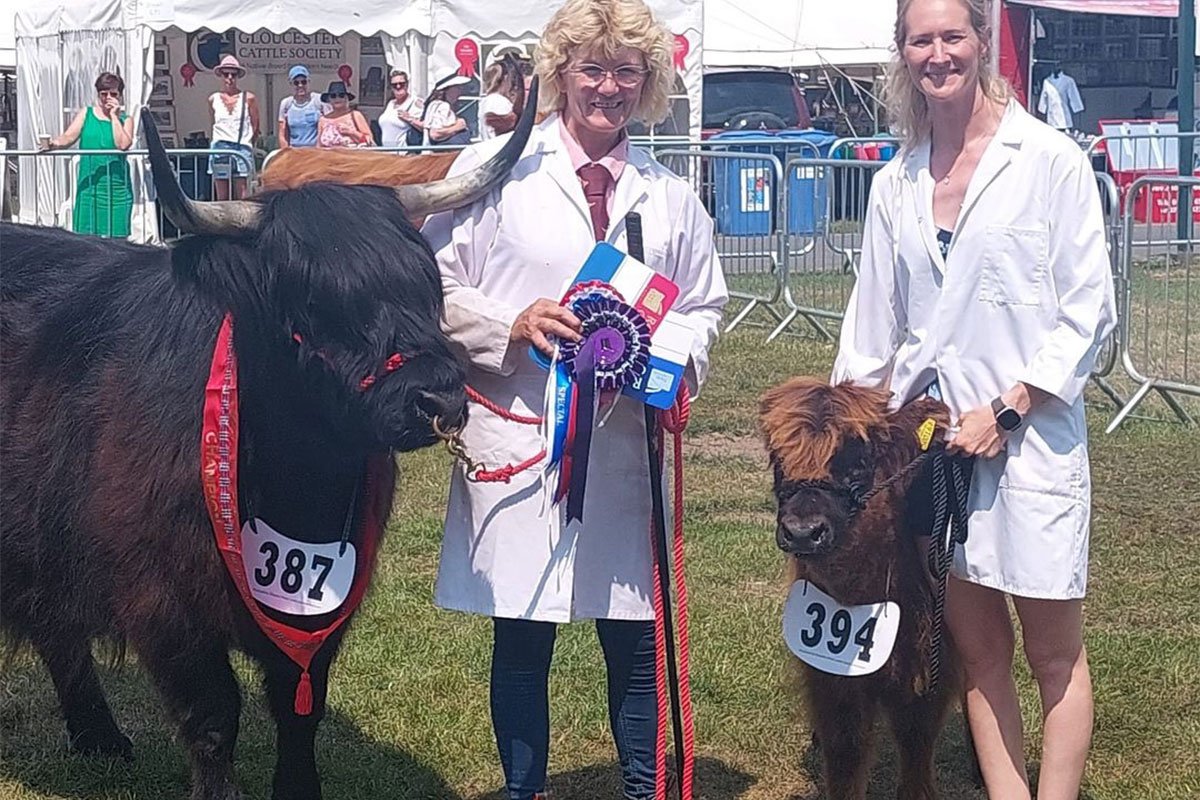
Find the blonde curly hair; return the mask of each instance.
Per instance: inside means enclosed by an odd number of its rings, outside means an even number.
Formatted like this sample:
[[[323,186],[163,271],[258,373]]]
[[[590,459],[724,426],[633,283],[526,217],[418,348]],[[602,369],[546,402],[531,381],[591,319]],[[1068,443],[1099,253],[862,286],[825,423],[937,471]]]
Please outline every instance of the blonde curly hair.
[[[571,56],[580,50],[610,58],[623,46],[642,52],[648,72],[633,117],[650,125],[659,123],[668,116],[670,91],[674,78],[673,54],[674,40],[668,30],[657,22],[650,10],[642,0],[568,0],[549,21],[534,54],[535,72],[540,82],[539,111],[544,113],[557,112],[565,106],[564,69]]]
[[[883,96],[895,133],[901,137],[906,145],[912,146],[926,139],[932,130],[927,100],[909,73],[903,58],[903,53],[907,37],[906,14],[916,0],[899,0],[894,31],[895,52],[888,67]],[[991,0],[958,0],[968,12],[973,33],[980,40],[979,83],[986,97],[994,101],[1005,102],[1010,96],[1011,92],[1007,83],[997,72],[990,58],[992,28],[991,23]]]

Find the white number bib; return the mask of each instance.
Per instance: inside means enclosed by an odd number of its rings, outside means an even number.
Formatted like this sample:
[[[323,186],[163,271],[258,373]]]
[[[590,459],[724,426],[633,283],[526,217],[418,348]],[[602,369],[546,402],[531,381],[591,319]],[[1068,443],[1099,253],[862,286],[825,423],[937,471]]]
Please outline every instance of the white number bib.
[[[352,543],[346,543],[344,554],[338,555],[342,548],[341,541],[324,544],[302,542],[290,539],[274,530],[261,519],[244,522],[241,532],[241,542],[245,575],[253,597],[259,602],[277,611],[293,615],[310,616],[325,614],[336,610],[348,597],[355,573],[356,551]]]
[[[887,661],[893,649],[900,619],[900,607],[893,601],[854,606],[844,606],[807,580],[799,580],[793,586],[784,608],[783,633],[789,649],[808,665],[827,673],[849,676],[860,676],[874,673]]]

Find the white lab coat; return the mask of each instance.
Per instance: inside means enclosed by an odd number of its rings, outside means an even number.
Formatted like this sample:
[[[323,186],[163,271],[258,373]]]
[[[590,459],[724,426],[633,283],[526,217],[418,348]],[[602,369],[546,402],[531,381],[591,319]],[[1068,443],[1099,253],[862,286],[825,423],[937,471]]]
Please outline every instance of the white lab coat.
[[[1057,87],[1047,78],[1043,83],[1037,107],[1039,112],[1042,113],[1047,124],[1058,130],[1065,130],[1071,127],[1067,120],[1069,112],[1065,108],[1063,99]]]
[[[1082,394],[1100,344],[1115,322],[1115,302],[1097,186],[1091,167],[1076,144],[1011,103],[970,181],[946,262],[940,256],[932,211],[934,181],[929,172],[929,143],[904,152],[875,177],[868,208],[859,280],[850,299],[833,378],[889,387],[898,405],[919,396],[935,379],[954,416],[986,404],[1020,380],[1053,395],[1006,439],[1005,451],[992,460],[977,459],[970,496],[969,541],[957,551],[954,572],[958,577],[1016,595],[1048,599],[1079,598],[1085,594],[1090,506],[1090,480]]]
[[[435,599],[441,607],[501,617],[560,622],[586,618],[652,620],[649,480],[642,405],[623,397],[592,439],[583,524],[564,525],[565,504],[550,507],[540,467],[517,474],[510,483],[468,483],[459,464],[453,471]],[[504,407],[524,415],[541,415],[547,373],[530,359],[527,346],[509,348],[509,330],[518,313],[539,298],[558,298],[595,245],[587,203],[560,135],[557,115],[552,115],[536,128],[508,180],[475,205],[431,217],[422,230],[436,253],[446,295],[445,329],[466,357],[470,385]],[[626,249],[624,215],[634,209],[642,215],[647,264],[680,285],[681,292],[673,308],[685,314],[695,329],[687,378],[694,394],[703,381],[727,292],[714,247],[712,222],[689,186],[631,145],[626,166],[615,186],[608,243]],[[471,456],[492,468],[523,461],[544,446],[537,427],[508,421],[474,405],[462,437]],[[470,169],[500,149],[507,135],[466,149],[453,165],[452,174]]]

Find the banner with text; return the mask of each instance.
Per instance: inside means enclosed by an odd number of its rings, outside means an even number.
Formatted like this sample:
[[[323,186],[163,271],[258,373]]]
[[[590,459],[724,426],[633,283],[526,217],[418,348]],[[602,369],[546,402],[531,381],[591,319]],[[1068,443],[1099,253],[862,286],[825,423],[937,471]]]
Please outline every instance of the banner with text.
[[[236,56],[242,66],[251,71],[262,73],[286,73],[294,64],[304,64],[313,72],[336,72],[339,66],[345,63],[345,50],[339,36],[322,31],[307,34],[296,31],[277,33],[262,30],[252,33],[239,32],[236,36]]]

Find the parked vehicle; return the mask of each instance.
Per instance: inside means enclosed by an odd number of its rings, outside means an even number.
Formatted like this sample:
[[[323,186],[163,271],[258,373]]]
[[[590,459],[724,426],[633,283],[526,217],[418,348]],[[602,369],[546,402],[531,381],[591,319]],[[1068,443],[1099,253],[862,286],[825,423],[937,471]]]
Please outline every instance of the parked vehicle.
[[[756,67],[752,68],[723,68],[706,71],[703,77],[702,139],[726,131],[804,129],[811,127],[811,120],[803,92],[792,75],[785,70]]]

